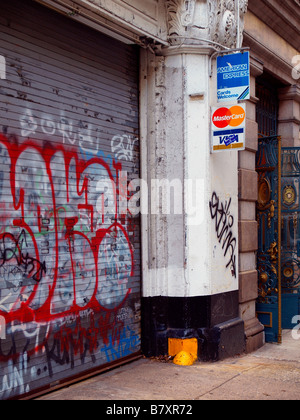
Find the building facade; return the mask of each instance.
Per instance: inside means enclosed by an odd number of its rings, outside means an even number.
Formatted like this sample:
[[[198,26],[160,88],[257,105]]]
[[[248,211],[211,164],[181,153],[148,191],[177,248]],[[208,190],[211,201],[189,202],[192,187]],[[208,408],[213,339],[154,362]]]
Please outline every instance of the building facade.
[[[300,6],[298,0],[234,0],[92,0],[33,0],[26,2],[1,0],[0,41],[0,122],[1,188],[0,251],[0,399],[19,398],[52,389],[136,358],[142,354],[156,356],[168,354],[170,339],[196,339],[199,360],[218,360],[263,346],[269,321],[264,318],[269,309],[257,310],[258,291],[265,285],[266,270],[258,266],[257,257],[262,229],[257,213],[263,181],[257,168],[261,137],[281,137],[283,146],[300,146],[299,25]],[[251,59],[251,97],[246,103],[246,146],[244,151],[211,152],[211,112],[217,101],[217,54],[249,47]],[[264,202],[272,225],[278,205]]]

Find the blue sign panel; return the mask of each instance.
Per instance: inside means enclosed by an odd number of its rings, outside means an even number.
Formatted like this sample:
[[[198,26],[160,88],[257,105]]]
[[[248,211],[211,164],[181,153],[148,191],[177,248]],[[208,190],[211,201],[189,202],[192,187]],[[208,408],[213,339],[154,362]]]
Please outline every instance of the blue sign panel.
[[[245,52],[222,56],[217,57],[217,88],[218,102],[228,102],[246,100],[250,99],[250,57],[249,52]]]

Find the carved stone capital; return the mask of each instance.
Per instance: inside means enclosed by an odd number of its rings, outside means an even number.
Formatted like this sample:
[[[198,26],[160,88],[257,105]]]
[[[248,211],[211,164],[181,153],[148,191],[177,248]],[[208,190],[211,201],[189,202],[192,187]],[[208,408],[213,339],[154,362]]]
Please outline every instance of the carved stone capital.
[[[248,0],[207,0],[208,4],[209,22],[208,29],[209,27],[209,34],[210,40],[218,43],[228,48],[232,48],[241,47],[243,37],[244,21],[244,17],[247,11],[248,4]],[[240,41],[238,46],[237,44],[238,36]]]
[[[234,48],[241,47],[242,43],[244,26],[244,17],[247,11],[248,4],[248,0],[166,0],[166,9],[168,32],[169,41],[171,45],[207,45],[208,40],[228,48]]]
[[[167,14],[168,32],[169,37],[175,39],[173,38],[179,37],[177,38],[188,36],[188,28],[192,26],[194,22],[195,12],[196,0],[167,0],[166,3]]]

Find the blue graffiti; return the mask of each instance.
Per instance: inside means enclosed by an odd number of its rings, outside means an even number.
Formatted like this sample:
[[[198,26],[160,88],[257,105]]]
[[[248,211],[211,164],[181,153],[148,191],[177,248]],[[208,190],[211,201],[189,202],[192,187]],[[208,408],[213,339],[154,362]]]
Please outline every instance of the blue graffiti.
[[[92,160],[94,158],[101,158],[106,161],[111,168],[113,168],[113,165],[114,159],[111,155],[107,155],[101,150],[99,150],[96,154],[94,150],[92,150],[90,151],[86,149],[84,149],[80,146],[79,145],[80,152],[83,159],[83,160],[88,161]]]
[[[139,347],[141,343],[140,336],[135,333],[128,325],[127,328],[124,328],[120,336],[120,341],[116,340],[114,343],[111,335],[109,339],[109,344],[104,346],[104,348],[100,351],[104,352],[108,363],[109,363],[122,358],[130,355],[139,351]]]

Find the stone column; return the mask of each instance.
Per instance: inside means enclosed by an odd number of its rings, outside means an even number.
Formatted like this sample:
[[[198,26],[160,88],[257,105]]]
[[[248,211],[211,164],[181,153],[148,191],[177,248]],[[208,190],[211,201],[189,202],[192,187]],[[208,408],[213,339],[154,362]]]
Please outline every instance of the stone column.
[[[258,320],[256,316],[256,300],[258,296],[258,278],[256,258],[256,253],[258,246],[258,230],[256,218],[256,203],[258,196],[258,178],[255,165],[256,165],[256,152],[258,148],[258,126],[256,122],[256,104],[258,100],[256,96],[256,78],[263,73],[263,64],[253,58],[251,60],[251,99],[247,103],[246,109],[247,113],[246,132],[246,150],[239,153],[239,235],[240,243],[239,247],[240,257],[239,293],[240,311],[240,315],[245,323],[246,351],[250,352],[255,350],[264,344],[264,328]]]
[[[282,137],[282,143],[284,147],[299,147],[300,145],[300,89],[299,85],[292,85],[285,88],[279,89],[279,98],[280,102],[279,109],[278,132]]]
[[[144,352],[148,355],[156,355],[168,352],[168,339],[197,338],[199,359],[218,360],[244,351],[244,323],[239,316],[239,280],[238,247],[239,240],[238,209],[238,151],[211,154],[211,107],[217,103],[216,86],[216,71],[211,79],[211,56],[221,44],[228,48],[235,44],[242,24],[245,2],[240,0],[241,10],[236,9],[238,2],[166,0],[166,9],[170,46],[157,50],[155,55],[148,51],[142,54],[141,94],[142,174],[145,181],[143,198],[147,192],[149,214],[143,216],[143,338]],[[169,206],[162,200],[174,197],[176,210],[168,214],[163,209],[173,209],[173,200]],[[157,189],[151,187],[155,178],[163,193],[158,201]],[[170,195],[170,188],[174,186],[174,194]]]

